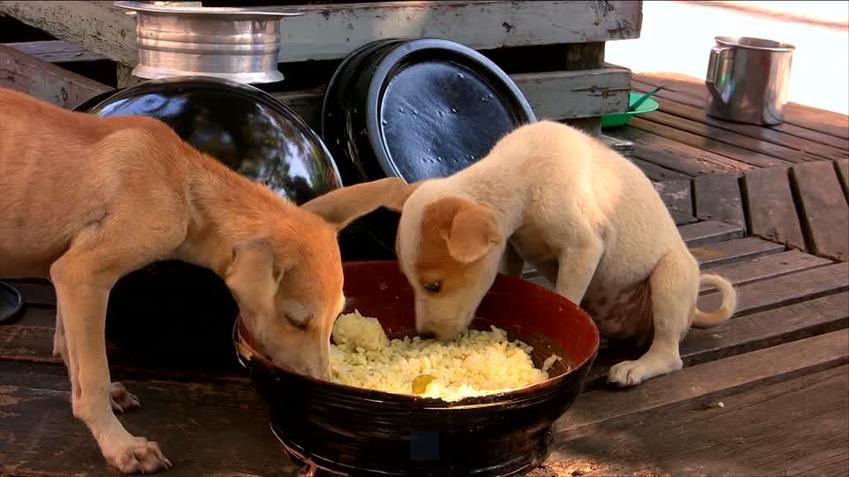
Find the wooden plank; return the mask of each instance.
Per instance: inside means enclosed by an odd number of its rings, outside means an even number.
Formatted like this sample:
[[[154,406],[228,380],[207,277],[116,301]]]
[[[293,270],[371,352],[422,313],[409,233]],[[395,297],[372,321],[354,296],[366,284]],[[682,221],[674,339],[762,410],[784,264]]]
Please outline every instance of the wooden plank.
[[[688,475],[844,475],[849,464],[849,435],[846,431],[849,420],[848,367],[839,366],[808,374],[794,373],[782,381],[764,380],[735,389],[718,391],[707,395],[695,395],[706,387],[713,390],[724,376],[698,373],[707,383],[689,380],[695,391],[688,402],[685,397],[679,402],[659,405],[657,409],[638,412],[583,429],[565,431],[557,436],[554,450],[543,469],[533,471],[529,476]],[[759,362],[763,368],[770,368],[769,362]],[[622,393],[623,399],[639,397]]]
[[[639,117],[635,117],[630,121],[629,126],[647,132],[653,133],[681,143],[728,157],[737,161],[759,167],[788,166],[789,162],[779,158],[741,148],[718,140],[684,131],[677,128],[649,121]]]
[[[783,251],[785,247],[783,245],[762,240],[755,237],[748,237],[730,241],[700,245],[690,247],[690,251],[696,258],[704,269],[735,261],[752,258]]]
[[[773,168],[748,171],[745,175],[743,185],[745,206],[748,218],[748,229],[751,234],[795,248],[805,250],[805,242],[789,183],[787,170],[783,168]]]
[[[36,59],[9,47],[0,45],[0,86],[24,92],[41,99],[66,108],[73,108],[88,99],[96,95],[114,89],[105,85],[59,67]]]
[[[767,127],[766,126],[748,125],[753,128],[764,130],[774,131],[779,134],[787,135],[815,142],[845,151],[849,150],[849,140],[784,122],[780,124]],[[670,101],[704,110],[705,97],[701,89],[693,91],[692,87],[684,86],[684,90],[676,88],[675,82],[671,81],[670,89],[665,89],[658,92],[655,97],[663,100],[661,103]],[[642,91],[653,89],[659,82],[647,81],[641,76],[632,76],[632,88]],[[731,121],[715,120],[732,125]],[[688,87],[691,92],[687,92]]]
[[[725,144],[738,148],[754,152],[759,155],[766,155],[787,162],[798,163],[810,161],[822,160],[822,157],[777,144],[756,139],[720,128],[711,126],[703,123],[668,114],[662,111],[657,111],[642,117],[647,121],[684,131]]]
[[[844,261],[849,260],[849,205],[833,164],[826,161],[794,166],[792,170],[793,181],[799,200],[801,221],[811,249],[818,255]]]
[[[744,212],[738,177],[735,175],[717,174],[696,177],[693,181],[694,215],[703,220],[715,220],[733,224],[741,228],[746,233],[746,218]]]
[[[677,226],[681,226],[697,222],[699,220],[693,216],[689,214],[685,214],[685,213],[674,210],[669,210],[671,216],[672,216],[673,220]]]
[[[44,62],[53,63],[88,62],[93,61],[106,60],[104,56],[89,52],[84,49],[61,40],[49,40],[45,41],[37,41],[8,43],[3,45],[17,50]]]
[[[806,270],[768,280],[755,282],[743,285],[737,288],[738,296],[738,306],[734,316],[740,316],[762,310],[781,306],[823,295],[845,291],[849,288],[849,263],[840,263]],[[703,310],[714,310],[719,306],[721,299],[719,292],[711,292],[699,297],[698,307]]]
[[[633,141],[635,145],[634,156],[640,159],[689,176],[695,176],[722,172],[727,173],[741,173],[754,168],[751,164],[744,163],[713,152],[701,149],[669,139],[660,135],[650,133],[636,128],[625,127],[606,131],[606,134],[622,139]]]
[[[843,188],[847,201],[849,201],[849,159],[843,159],[835,162],[835,166]]]
[[[796,250],[786,251],[722,265],[711,269],[711,273],[716,273],[727,279],[733,284],[740,285],[806,269],[831,264],[830,260],[812,255]],[[701,288],[701,293],[716,290],[711,286],[706,285]]]
[[[605,114],[628,110],[628,94],[630,90],[630,71],[625,69],[588,69],[579,71],[559,71],[540,73],[530,73],[513,75],[514,80],[527,98],[539,119],[563,119],[595,117]]]
[[[847,150],[803,137],[798,136],[772,128],[721,120],[707,115],[702,107],[698,107],[674,101],[665,97],[657,97],[661,111],[672,115],[708,125],[728,131],[744,135],[758,140],[784,146],[823,158],[834,160],[847,157]],[[644,92],[649,91],[653,87],[632,80],[632,88],[637,91]]]
[[[785,122],[811,130],[821,132],[844,141],[849,139],[849,117],[836,113],[806,106],[791,102],[785,106]],[[671,73],[642,73],[636,77],[641,82],[653,85],[663,84],[667,92],[677,92],[691,96],[699,103],[694,106],[703,106],[707,94],[707,90],[702,80],[679,74]]]
[[[691,180],[690,176],[675,171],[635,157],[629,157],[628,159],[633,163],[638,166],[647,177],[654,182],[677,181]],[[633,142],[631,146],[633,151]]]
[[[680,354],[685,366],[692,366],[706,362],[729,357],[812,336],[846,328],[849,322],[849,294],[842,292],[748,315],[736,316],[730,321],[718,327],[707,329],[691,328],[680,345]],[[585,390],[597,389],[604,384],[609,368],[622,360],[639,358],[643,350],[635,349],[604,349],[590,371],[585,386]]]
[[[661,197],[668,209],[677,211],[690,216],[694,215],[693,212],[691,192],[691,182],[688,178],[687,180],[653,182],[652,185]]]
[[[297,475],[299,467],[287,458],[269,429],[266,407],[249,383],[226,383],[170,382],[161,380],[125,381],[126,386],[141,399],[143,407],[120,417],[129,431],[157,441],[174,466],[168,475]],[[0,361],[0,399],[3,404],[0,416],[0,474],[25,475],[113,475],[114,471],[103,460],[94,440],[83,424],[73,418],[70,407],[67,378],[62,368]]]
[[[715,221],[704,221],[678,227],[682,238],[688,246],[695,246],[713,242],[719,242],[737,238],[741,238],[745,236],[743,229],[736,225]]]
[[[518,73],[510,76],[527,97],[537,116],[557,119],[591,117],[617,111],[627,102],[628,80],[630,73],[626,70],[607,70],[592,69],[581,71],[557,71],[542,73]],[[320,127],[322,102],[324,93],[323,88],[315,89],[272,93],[277,99],[290,107],[314,128]]]
[[[565,417],[555,422],[555,436],[559,439],[572,439],[598,430],[599,425],[634,419],[640,416],[659,415],[677,405],[690,409],[701,407],[706,401],[719,398],[754,387],[765,382],[775,382],[842,365],[849,361],[849,331],[843,329],[838,331],[786,343],[715,361],[705,363],[647,381],[635,387],[615,392],[607,390],[597,390],[586,393],[579,398]]]
[[[599,42],[639,37],[642,19],[642,2],[614,1],[601,3],[595,2],[547,1],[531,2],[497,1],[451,1],[435,2],[367,2],[326,5],[291,5],[274,9],[304,14],[281,21],[281,47],[279,61],[286,62],[343,58],[358,47],[377,39],[434,37],[450,39],[477,49],[567,43]],[[0,11],[64,40],[127,65],[136,64],[135,21],[107,2],[56,1],[52,2],[0,1]]]

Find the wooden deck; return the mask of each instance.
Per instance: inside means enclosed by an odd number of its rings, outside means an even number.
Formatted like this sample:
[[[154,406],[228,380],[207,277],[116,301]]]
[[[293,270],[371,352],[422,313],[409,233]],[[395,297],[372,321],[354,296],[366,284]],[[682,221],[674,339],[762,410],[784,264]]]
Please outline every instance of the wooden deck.
[[[531,476],[615,475],[846,475],[849,457],[849,266],[838,248],[846,240],[846,131],[830,126],[847,118],[792,107],[786,124],[772,129],[728,123],[705,118],[698,106],[698,84],[640,75],[635,82],[639,89],[663,82],[669,88],[660,94],[661,111],[607,135],[633,141],[632,159],[652,178],[675,214],[682,235],[705,270],[727,276],[739,289],[739,310],[731,322],[710,330],[691,330],[681,346],[686,368],[627,390],[608,389],[603,381],[609,365],[635,354],[624,349],[600,355],[578,402],[554,427],[555,439],[551,458]],[[215,350],[226,364],[204,368],[186,357],[159,366],[114,345],[110,347],[113,374],[142,399],[143,407],[121,417],[131,431],[159,441],[175,465],[168,475],[296,475],[301,469],[287,458],[269,431],[265,407],[227,350]],[[71,417],[65,368],[50,354],[56,300],[49,285],[38,282],[17,282],[27,296],[28,310],[20,321],[0,328],[0,472],[11,475],[112,475],[84,426]],[[700,307],[717,305],[716,291],[702,290]],[[617,143],[615,147],[628,152],[629,143]]]
[[[532,476],[629,475],[847,475],[849,464],[849,290],[847,184],[849,173],[849,125],[847,117],[790,104],[784,124],[769,128],[719,121],[703,114],[704,88],[700,80],[667,75],[634,75],[630,84],[639,92],[664,84],[657,98],[662,108],[620,129],[605,131],[607,141],[647,172],[680,226],[680,231],[705,270],[724,275],[738,286],[740,309],[731,321],[711,330],[692,330],[681,345],[685,369],[626,390],[609,389],[604,382],[608,366],[635,354],[625,349],[601,354],[576,405],[555,424],[552,456]],[[322,87],[340,58],[359,44],[381,36],[434,34],[472,43],[498,61],[525,91],[539,115],[596,128],[598,115],[623,109],[630,75],[626,69],[603,63],[603,41],[637,36],[642,15],[627,2],[612,2],[597,22],[574,19],[592,31],[565,31],[538,19],[550,15],[585,14],[567,2],[538,2],[545,10],[521,9],[516,23],[501,23],[517,2],[410,2],[358,3],[344,9],[310,5],[289,32],[298,37],[322,39],[281,50],[281,68],[287,76],[287,87],[273,93],[316,126]],[[189,352],[178,345],[147,349],[139,342],[129,347],[111,341],[109,348],[112,376],[141,398],[143,407],[120,417],[130,431],[158,441],[174,464],[172,476],[295,475],[302,469],[286,457],[268,428],[266,409],[227,347]],[[56,299],[49,284],[38,281],[17,281],[27,300],[27,311],[19,321],[0,327],[0,475],[30,476],[117,475],[103,461],[86,427],[72,417],[65,368],[51,354]],[[134,60],[131,22],[103,2],[1,2],[0,10],[53,35],[24,39],[0,37],[0,85],[17,88],[70,108],[99,92],[127,84],[126,72]],[[361,29],[367,36],[342,39],[345,22],[383,26]],[[386,20],[394,14],[423,16],[419,32],[411,24]],[[716,291],[702,290],[701,307],[716,305]],[[449,24],[437,10],[466,3],[475,5],[454,10]],[[523,57],[543,58],[529,69]],[[466,18],[477,18],[477,27],[463,27]],[[225,326],[217,341],[227,341]],[[186,318],[202,323],[203,315]],[[504,28],[485,28],[491,22]]]

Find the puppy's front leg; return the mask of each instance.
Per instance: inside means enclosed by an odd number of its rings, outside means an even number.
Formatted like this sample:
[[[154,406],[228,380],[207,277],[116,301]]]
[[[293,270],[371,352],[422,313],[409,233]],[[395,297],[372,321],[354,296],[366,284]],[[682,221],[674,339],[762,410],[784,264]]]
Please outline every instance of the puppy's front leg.
[[[588,230],[574,243],[564,249],[559,257],[556,287],[558,293],[576,304],[580,304],[594,275],[604,250],[603,241]]]
[[[99,283],[90,271],[95,267],[87,267],[71,258],[62,257],[51,267],[51,276],[56,289],[59,314],[65,337],[68,368],[72,386],[72,407],[74,415],[86,423],[96,440],[105,458],[123,472],[151,472],[169,467],[171,463],[164,457],[157,444],[142,437],[132,436],[119,422],[112,411],[111,398],[111,387],[105,345],[105,314],[109,291],[108,287]]]

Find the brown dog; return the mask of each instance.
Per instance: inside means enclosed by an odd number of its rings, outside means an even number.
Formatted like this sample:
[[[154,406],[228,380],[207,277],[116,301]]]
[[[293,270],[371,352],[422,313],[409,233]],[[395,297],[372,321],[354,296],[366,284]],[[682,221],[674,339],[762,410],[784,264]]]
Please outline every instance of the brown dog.
[[[70,374],[73,414],[87,424],[107,460],[124,472],[151,472],[171,466],[155,442],[129,434],[113,414],[139,405],[137,399],[118,383],[110,383],[104,337],[105,312],[110,289],[123,275],[159,260],[178,259],[210,268],[224,278],[261,350],[278,365],[320,378],[329,375],[329,338],[334,320],[343,307],[343,276],[336,233],[350,221],[380,206],[378,198],[357,201],[349,216],[335,213],[328,221],[281,199],[266,188],[243,177],[185,143],[165,124],[147,117],[102,118],[61,109],[16,92],[0,90],[0,277],[49,277],[56,289],[58,309],[53,353],[61,356]],[[374,184],[364,184],[354,190],[368,191]]]

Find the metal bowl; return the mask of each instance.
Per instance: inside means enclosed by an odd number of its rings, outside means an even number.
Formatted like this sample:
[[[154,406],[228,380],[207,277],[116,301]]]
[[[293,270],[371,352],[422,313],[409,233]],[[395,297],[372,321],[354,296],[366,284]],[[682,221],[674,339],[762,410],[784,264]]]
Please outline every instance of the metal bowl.
[[[349,475],[416,475],[431,476],[508,475],[522,473],[542,463],[548,455],[552,423],[567,411],[577,397],[598,350],[599,334],[590,317],[569,300],[529,282],[500,275],[480,306],[472,326],[483,330],[494,324],[534,347],[532,358],[537,366],[554,352],[568,360],[571,369],[557,362],[546,381],[500,394],[469,398],[450,403],[437,399],[386,393],[331,383],[287,372],[271,365],[269,359],[256,352],[249,335],[238,322],[233,335],[240,362],[249,370],[254,383],[270,407],[272,429],[287,451],[299,461],[331,472]],[[395,261],[346,263],[344,270],[348,308],[379,319],[391,338],[414,334],[414,294]]]
[[[180,76],[199,75],[223,78],[245,83],[267,83],[280,81],[284,78],[277,68],[280,45],[280,20],[287,16],[297,16],[302,14],[259,9],[164,6],[141,2],[119,1],[114,5],[136,15],[136,38],[139,64],[133,69],[133,75],[149,79]]]

